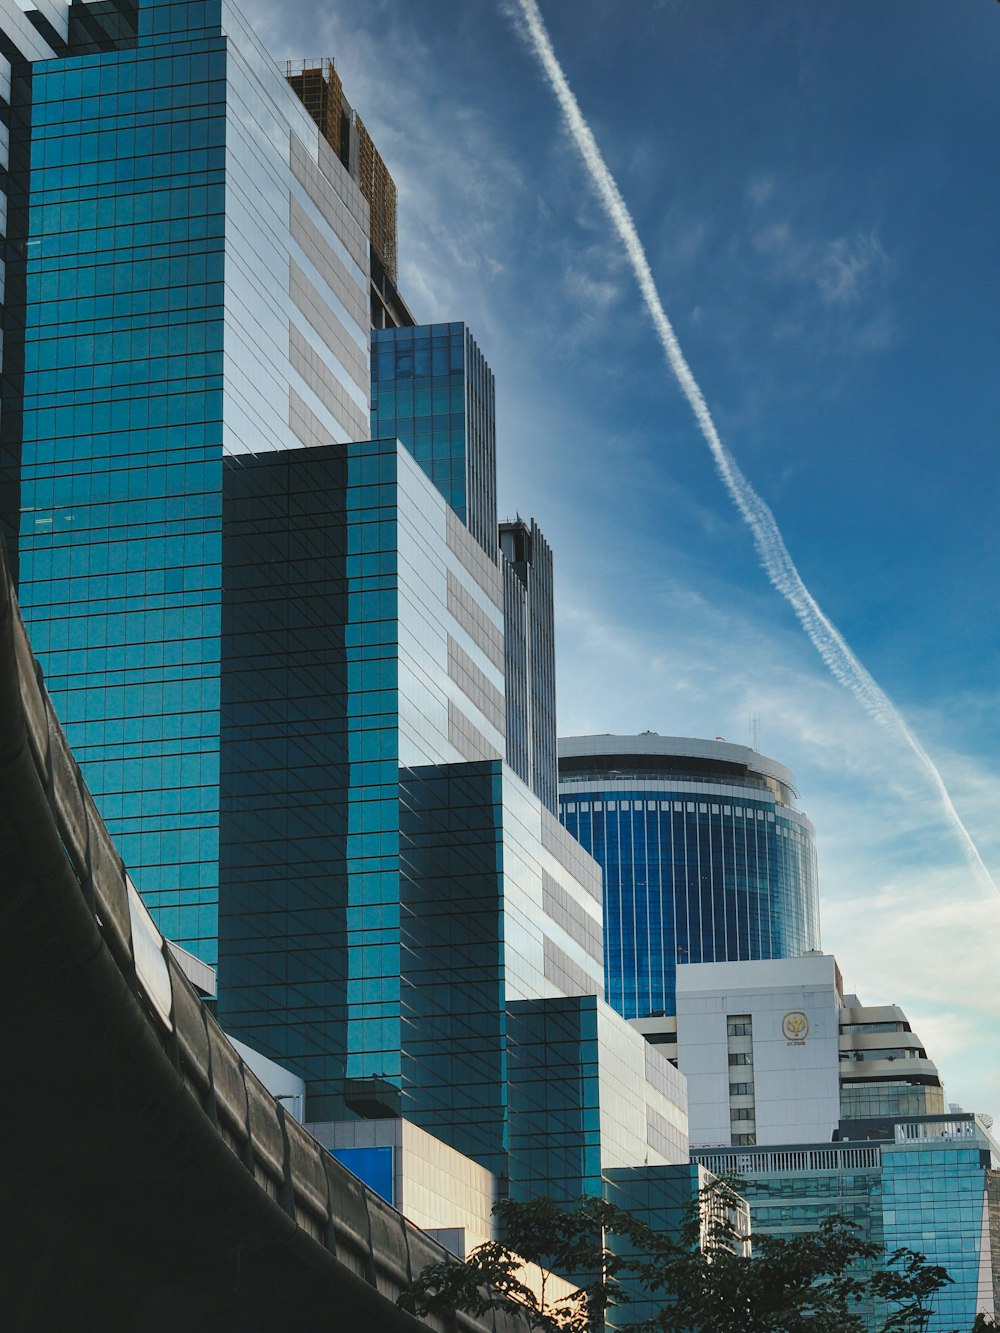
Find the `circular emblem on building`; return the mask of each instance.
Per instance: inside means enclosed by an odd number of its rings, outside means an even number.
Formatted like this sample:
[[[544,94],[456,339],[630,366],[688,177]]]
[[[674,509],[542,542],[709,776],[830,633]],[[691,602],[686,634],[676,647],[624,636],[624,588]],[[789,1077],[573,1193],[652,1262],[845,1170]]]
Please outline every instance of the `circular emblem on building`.
[[[809,1034],[809,1020],[802,1011],[790,1011],[783,1016],[781,1025],[783,1034],[789,1042],[802,1043]]]

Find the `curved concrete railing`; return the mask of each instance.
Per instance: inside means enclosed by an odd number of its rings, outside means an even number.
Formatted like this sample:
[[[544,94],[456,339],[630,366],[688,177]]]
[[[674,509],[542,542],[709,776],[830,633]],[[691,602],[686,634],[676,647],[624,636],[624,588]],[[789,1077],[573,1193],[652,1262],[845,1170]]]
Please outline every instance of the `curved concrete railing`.
[[[159,1329],[339,1329],[352,1330],[483,1329],[520,1333],[524,1326],[514,1312],[492,1315],[488,1325],[459,1316],[422,1324],[392,1303],[413,1275],[446,1253],[327,1154],[265,1089],[239,1056],[182,972],[138,898],[58,724],[27,638],[0,551],[0,968],[12,994],[3,996],[8,1108],[13,1111],[21,1197],[12,1206],[9,1188],[0,1222],[15,1225],[22,1239],[6,1250],[5,1307],[13,1328],[153,1332]],[[62,1248],[53,1268],[50,1245]]]

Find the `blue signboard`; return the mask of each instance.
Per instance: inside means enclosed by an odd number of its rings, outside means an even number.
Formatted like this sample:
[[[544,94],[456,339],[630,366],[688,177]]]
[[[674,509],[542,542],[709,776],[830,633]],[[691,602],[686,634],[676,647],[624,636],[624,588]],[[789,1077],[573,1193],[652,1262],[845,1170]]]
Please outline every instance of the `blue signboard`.
[[[382,1147],[360,1147],[329,1149],[332,1156],[339,1161],[376,1193],[390,1204],[394,1204],[393,1189],[393,1150],[391,1146]]]

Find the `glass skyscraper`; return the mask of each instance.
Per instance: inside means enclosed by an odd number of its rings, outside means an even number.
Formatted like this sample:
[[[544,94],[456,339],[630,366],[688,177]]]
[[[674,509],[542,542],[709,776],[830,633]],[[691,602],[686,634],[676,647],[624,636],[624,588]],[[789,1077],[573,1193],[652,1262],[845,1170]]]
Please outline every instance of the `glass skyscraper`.
[[[504,677],[489,648],[503,637],[502,573],[399,440],[375,440],[227,460],[225,485],[219,1014],[228,1031],[307,1079],[311,1120],[403,1116],[508,1181],[512,1192],[558,1191],[566,1200],[600,1188],[602,1168],[683,1161],[686,1143],[681,1076],[603,1001],[599,869],[504,760]],[[557,1153],[553,1136],[561,1124],[567,1141]]]
[[[464,323],[414,327],[396,288],[392,182],[327,67],[326,113],[310,114],[315,69],[284,78],[228,0],[141,0],[137,7],[55,3],[29,13],[1,0],[0,95],[7,100],[4,353],[1,435],[3,527],[19,558],[21,603],[57,709],[97,801],[161,930],[219,970],[218,1013],[234,1037],[305,1081],[309,1119],[405,1117],[490,1170],[512,1194],[600,1192],[603,1171],[683,1164],[687,1143],[683,1078],[604,1001],[600,869],[556,818],[551,553],[535,523],[497,526],[493,374]]]
[[[603,1002],[599,872],[535,792],[555,793],[554,745],[531,740],[553,696],[550,552],[534,525],[531,551],[501,552],[497,525],[493,374],[464,324],[376,329],[370,324],[408,315],[395,289],[392,183],[328,68],[326,117],[307,112],[316,70],[284,79],[228,0],[144,0],[136,8],[48,4],[43,12],[5,11],[4,88],[9,114],[3,415],[3,525],[19,556],[21,603],[68,737],[139,887],[164,932],[219,968],[219,1012],[233,1033],[306,1078],[311,1117],[405,1115],[531,1192],[549,1074],[532,1031],[551,1003],[577,1011],[567,1069],[591,1070],[576,1115],[587,1127],[588,1159],[558,1168],[565,1194],[596,1184],[601,1165],[681,1161],[685,1148],[682,1082]],[[508,764],[508,731],[518,736],[516,773]],[[378,295],[372,285],[375,230],[380,249]],[[526,651],[507,655],[508,624]]]
[[[504,522],[497,524],[495,392],[493,375],[468,328],[462,322],[437,325],[374,329],[372,335],[372,436],[399,439],[494,565],[498,565],[503,583],[503,626],[497,626],[472,604],[452,578],[448,585],[448,608],[487,656],[491,667],[503,673],[505,760],[553,813],[557,812],[554,621],[551,550],[535,520]]]
[[[782,765],[745,747],[720,742],[664,737],[651,732],[636,736],[589,736],[559,740],[560,815],[566,827],[601,864],[605,875],[605,957],[607,997],[615,1009],[629,1019],[674,1014],[677,964],[794,957],[819,947],[819,910],[813,827],[796,806],[791,774]]]
[[[455,513],[491,559],[496,561],[497,541],[495,396],[494,377],[469,330],[461,323],[372,330],[372,383],[371,436],[399,439],[436,486]]]
[[[2,424],[7,533],[18,542],[21,604],[62,721],[104,815],[164,932],[214,963],[218,887],[223,458],[365,437],[369,427],[369,209],[356,184],[236,10],[222,0],[150,0],[115,14],[112,29],[101,32],[107,6],[50,7],[68,25],[62,34],[28,20],[19,60],[8,54],[10,111],[8,269]]]

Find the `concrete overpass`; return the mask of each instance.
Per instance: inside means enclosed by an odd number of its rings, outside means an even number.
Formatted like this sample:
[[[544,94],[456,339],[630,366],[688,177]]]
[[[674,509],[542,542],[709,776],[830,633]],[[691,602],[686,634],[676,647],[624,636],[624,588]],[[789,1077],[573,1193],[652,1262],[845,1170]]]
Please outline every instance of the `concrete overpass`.
[[[445,1252],[325,1153],[249,1071],[181,971],[138,899],[60,730],[27,639],[0,552],[0,1020],[5,1158],[0,1196],[0,1303],[4,1328],[31,1333],[265,1332],[417,1333],[424,1328],[524,1333],[525,1324],[512,1314],[420,1322],[392,1303],[410,1276]]]

